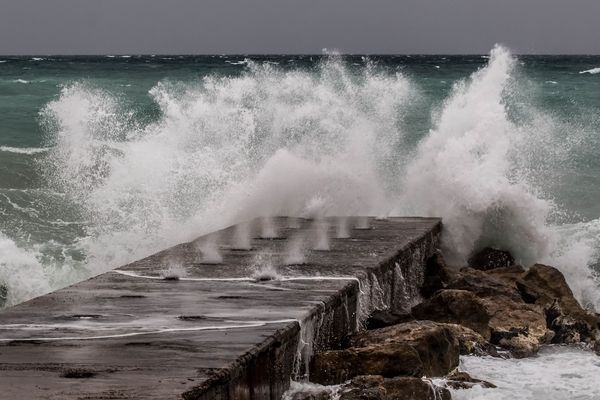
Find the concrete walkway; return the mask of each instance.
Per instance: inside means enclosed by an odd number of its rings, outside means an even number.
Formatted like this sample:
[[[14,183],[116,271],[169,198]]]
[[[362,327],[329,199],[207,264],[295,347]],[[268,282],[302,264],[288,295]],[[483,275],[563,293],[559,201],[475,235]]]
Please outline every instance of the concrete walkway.
[[[345,230],[338,218],[320,222],[283,218],[278,218],[229,228],[174,247],[115,270],[0,312],[0,399],[254,399],[278,399],[287,388],[291,376],[307,374],[310,355],[315,349],[337,347],[344,336],[357,329],[357,321],[374,308],[388,307],[397,309],[409,306],[418,299],[417,286],[422,281],[424,261],[437,246],[441,225],[438,219],[410,218],[358,221],[365,229],[354,229],[355,221],[348,221],[350,238],[334,238]]]

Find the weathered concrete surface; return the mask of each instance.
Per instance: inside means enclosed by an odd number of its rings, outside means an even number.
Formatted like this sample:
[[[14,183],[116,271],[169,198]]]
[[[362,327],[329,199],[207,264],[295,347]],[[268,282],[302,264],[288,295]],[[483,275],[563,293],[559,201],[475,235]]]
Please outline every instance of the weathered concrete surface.
[[[232,228],[179,245],[102,275],[0,312],[0,399],[278,399],[287,388],[291,374],[304,374],[313,348],[337,348],[346,334],[357,329],[357,318],[375,308],[408,309],[418,299],[417,286],[423,279],[423,261],[435,250],[441,227],[439,219],[397,218],[370,221],[370,229],[350,229],[351,238],[329,240],[330,251],[307,251],[303,265],[283,265],[291,245],[303,241],[309,250],[316,234],[313,221],[299,220],[300,228],[288,228],[288,219],[279,218],[273,221],[280,237],[272,240],[253,238],[251,250],[235,250],[237,228]],[[204,248],[218,242],[224,264],[204,264],[199,247]],[[251,277],[273,275],[274,270],[278,279],[259,282]],[[335,219],[330,219],[329,236],[335,236]],[[253,236],[259,236],[259,224],[253,223]],[[298,352],[303,360],[293,365]],[[162,279],[178,274],[179,280]]]

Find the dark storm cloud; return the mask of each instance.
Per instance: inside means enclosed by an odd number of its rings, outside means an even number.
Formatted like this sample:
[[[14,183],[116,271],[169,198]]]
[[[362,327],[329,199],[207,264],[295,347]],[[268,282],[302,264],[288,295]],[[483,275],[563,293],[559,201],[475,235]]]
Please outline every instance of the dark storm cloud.
[[[322,48],[333,48],[353,53],[487,53],[494,43],[500,42],[521,53],[600,53],[600,0],[285,0],[0,0],[0,54],[195,53],[320,53]]]

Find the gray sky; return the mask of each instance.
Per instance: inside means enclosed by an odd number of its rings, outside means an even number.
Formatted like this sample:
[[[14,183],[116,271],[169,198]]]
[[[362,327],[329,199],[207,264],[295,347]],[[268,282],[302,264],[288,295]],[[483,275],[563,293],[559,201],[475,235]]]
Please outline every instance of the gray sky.
[[[0,0],[0,54],[121,54],[184,53],[188,54],[229,53],[320,53],[323,47],[351,53],[487,53],[496,42],[505,44],[517,53],[600,53],[600,0],[245,0]]]

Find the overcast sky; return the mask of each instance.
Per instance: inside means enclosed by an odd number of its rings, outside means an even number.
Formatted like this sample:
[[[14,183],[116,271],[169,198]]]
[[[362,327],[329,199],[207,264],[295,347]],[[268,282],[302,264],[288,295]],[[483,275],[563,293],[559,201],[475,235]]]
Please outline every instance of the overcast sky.
[[[0,54],[132,54],[299,53],[320,53],[324,47],[350,53],[487,53],[495,42],[504,44],[517,53],[600,53],[600,0],[244,0],[0,0]]]

